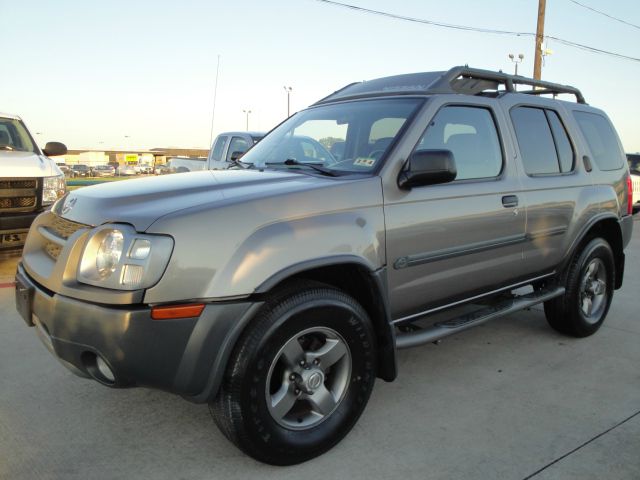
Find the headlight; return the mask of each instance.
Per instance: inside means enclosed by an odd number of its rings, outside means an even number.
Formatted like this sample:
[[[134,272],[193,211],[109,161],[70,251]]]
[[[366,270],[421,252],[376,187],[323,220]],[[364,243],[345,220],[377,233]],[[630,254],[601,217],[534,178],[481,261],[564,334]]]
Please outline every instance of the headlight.
[[[78,271],[78,281],[84,283],[100,287],[123,290],[135,290],[143,288],[149,288],[159,281],[169,261],[173,247],[173,239],[167,236],[138,234],[130,225],[105,225],[95,229],[91,234],[84,248]]]
[[[64,195],[66,191],[66,184],[64,174],[59,176],[47,177],[44,178],[42,194],[42,204],[47,205],[51,204]]]
[[[115,272],[123,252],[123,246],[124,236],[120,230],[110,230],[104,237],[101,242],[96,255],[96,270],[100,278],[105,279]]]

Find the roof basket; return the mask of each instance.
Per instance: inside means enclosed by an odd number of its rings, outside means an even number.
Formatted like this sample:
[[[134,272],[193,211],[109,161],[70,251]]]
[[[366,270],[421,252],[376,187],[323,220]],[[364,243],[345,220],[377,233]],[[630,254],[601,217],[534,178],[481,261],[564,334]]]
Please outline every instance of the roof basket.
[[[574,87],[505,73],[459,66],[451,69],[443,74],[439,79],[429,86],[429,92],[436,93],[458,93],[472,95],[477,95],[487,90],[498,90],[502,84],[507,92],[535,95],[546,95],[569,94],[575,96],[578,103],[585,104],[586,102],[580,90]],[[522,91],[516,91],[516,85],[526,85],[534,88],[530,90]]]

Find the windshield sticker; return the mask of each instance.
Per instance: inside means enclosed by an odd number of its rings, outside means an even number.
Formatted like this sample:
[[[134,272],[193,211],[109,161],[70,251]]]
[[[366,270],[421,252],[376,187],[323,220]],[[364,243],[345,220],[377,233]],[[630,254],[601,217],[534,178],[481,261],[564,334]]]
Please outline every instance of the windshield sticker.
[[[362,166],[371,167],[374,165],[376,160],[372,158],[364,157],[359,157],[354,161],[354,165]]]

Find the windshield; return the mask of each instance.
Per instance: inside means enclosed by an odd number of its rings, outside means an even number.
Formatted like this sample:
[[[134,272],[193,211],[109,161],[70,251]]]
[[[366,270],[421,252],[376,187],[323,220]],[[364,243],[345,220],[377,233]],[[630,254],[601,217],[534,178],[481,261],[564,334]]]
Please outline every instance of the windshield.
[[[407,121],[422,103],[424,99],[410,98],[388,99],[360,101],[316,107],[300,112],[283,123],[257,144],[242,157],[242,163],[253,165],[259,168],[301,168],[301,164],[309,164],[331,170],[336,173],[345,172],[367,173],[373,171],[382,161],[385,154]]]
[[[0,150],[16,151],[38,153],[37,149],[22,122],[16,119],[6,118],[0,117]]]
[[[634,175],[640,175],[640,154],[628,154],[627,157],[630,173]]]

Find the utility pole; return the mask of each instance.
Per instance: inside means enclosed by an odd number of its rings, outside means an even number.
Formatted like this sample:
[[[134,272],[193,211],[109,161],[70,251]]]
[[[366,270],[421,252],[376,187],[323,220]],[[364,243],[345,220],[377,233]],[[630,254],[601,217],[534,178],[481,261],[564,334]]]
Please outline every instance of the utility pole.
[[[534,79],[541,80],[542,55],[542,47],[544,36],[545,8],[546,10],[546,0],[539,0],[535,46],[534,59]]]

